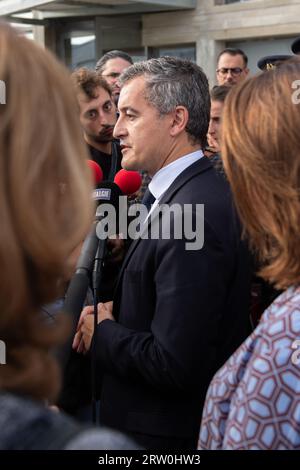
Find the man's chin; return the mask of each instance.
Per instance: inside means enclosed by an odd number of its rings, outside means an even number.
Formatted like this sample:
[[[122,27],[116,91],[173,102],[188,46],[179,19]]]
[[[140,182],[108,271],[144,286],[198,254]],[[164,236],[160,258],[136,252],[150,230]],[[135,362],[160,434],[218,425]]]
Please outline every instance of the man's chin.
[[[113,140],[113,136],[112,135],[110,136],[97,137],[93,139],[95,143],[107,143],[112,141]]]
[[[132,160],[126,159],[126,157],[123,157],[121,161],[121,164],[122,168],[128,171],[138,171],[138,169]]]
[[[123,162],[123,160],[122,158],[121,165],[124,170],[131,171],[135,169],[133,168],[132,167],[128,162]]]

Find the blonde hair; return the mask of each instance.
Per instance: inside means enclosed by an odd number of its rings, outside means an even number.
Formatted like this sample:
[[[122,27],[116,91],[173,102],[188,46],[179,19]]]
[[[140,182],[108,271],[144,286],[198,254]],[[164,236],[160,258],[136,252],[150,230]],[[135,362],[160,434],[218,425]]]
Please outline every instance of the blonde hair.
[[[300,76],[300,59],[295,59],[277,68],[244,82],[231,91],[226,100],[223,115],[222,142],[222,156],[226,173],[232,188],[237,208],[246,233],[249,237],[252,247],[257,251],[262,267],[260,273],[262,277],[274,284],[279,289],[300,283],[300,245],[299,241],[300,215],[299,189],[300,185],[300,106],[292,98],[294,91],[293,84]]]
[[[63,335],[58,326],[49,327],[42,320],[40,309],[42,305],[55,299],[60,293],[62,279],[69,268],[68,261],[70,255],[87,233],[91,220],[92,207],[90,200],[91,176],[85,160],[88,158],[85,145],[82,140],[76,102],[68,72],[51,54],[20,35],[9,26],[0,24],[0,78],[6,84],[6,104],[0,104],[0,213],[1,225],[0,238],[0,339],[6,343],[7,364],[0,366],[0,388],[30,395],[36,398],[53,398],[58,391],[59,385],[58,367],[48,351]]]

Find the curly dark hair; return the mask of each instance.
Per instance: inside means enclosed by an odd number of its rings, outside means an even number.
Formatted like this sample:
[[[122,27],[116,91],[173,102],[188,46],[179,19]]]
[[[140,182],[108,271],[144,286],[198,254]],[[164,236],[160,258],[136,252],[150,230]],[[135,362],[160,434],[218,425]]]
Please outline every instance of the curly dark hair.
[[[97,94],[96,91],[98,87],[102,88],[108,92],[110,97],[112,92],[110,87],[102,76],[98,73],[94,71],[84,67],[83,67],[74,71],[71,76],[72,81],[77,91],[79,90],[85,93],[90,99],[95,99]]]

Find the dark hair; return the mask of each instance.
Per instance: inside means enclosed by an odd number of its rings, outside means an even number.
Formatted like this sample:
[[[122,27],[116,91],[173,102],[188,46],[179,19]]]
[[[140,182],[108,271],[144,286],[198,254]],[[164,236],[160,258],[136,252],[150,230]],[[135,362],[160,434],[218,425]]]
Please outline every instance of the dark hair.
[[[224,85],[217,85],[213,87],[210,92],[210,96],[212,101],[216,101],[224,103],[226,97],[230,91],[231,89],[232,88]]]
[[[71,78],[74,85],[77,91],[81,91],[85,93],[90,99],[96,98],[96,90],[98,87],[102,88],[108,92],[111,97],[112,90],[107,83],[101,76],[101,75],[93,70],[83,67],[76,70],[72,73]]]
[[[131,64],[133,64],[133,60],[129,54],[123,51],[119,50],[112,50],[103,55],[98,61],[95,68],[96,72],[101,73],[102,73],[105,65],[108,61],[112,59],[119,58],[123,59]]]
[[[205,146],[210,114],[210,101],[208,81],[206,76],[202,69],[196,64],[188,60],[175,57],[162,57],[136,63],[124,71],[120,77],[120,84],[122,85],[135,78],[141,76],[145,77],[146,87],[146,98],[151,105],[155,107],[160,115],[164,115],[172,111],[178,106],[183,106],[187,109],[189,116],[186,128],[186,131],[193,141]]]
[[[244,65],[247,66],[248,62],[248,58],[244,51],[238,48],[232,48],[228,47],[221,51],[218,56],[217,62],[219,62],[220,57],[224,54],[226,53],[233,56],[240,55],[243,57]]]

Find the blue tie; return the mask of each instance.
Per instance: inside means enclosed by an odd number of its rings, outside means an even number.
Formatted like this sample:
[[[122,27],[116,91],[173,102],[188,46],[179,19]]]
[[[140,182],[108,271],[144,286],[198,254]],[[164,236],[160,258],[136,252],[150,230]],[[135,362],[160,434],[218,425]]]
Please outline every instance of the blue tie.
[[[142,204],[143,204],[147,207],[148,213],[150,210],[151,206],[155,201],[156,199],[149,189],[148,187],[144,195],[142,200]]]

